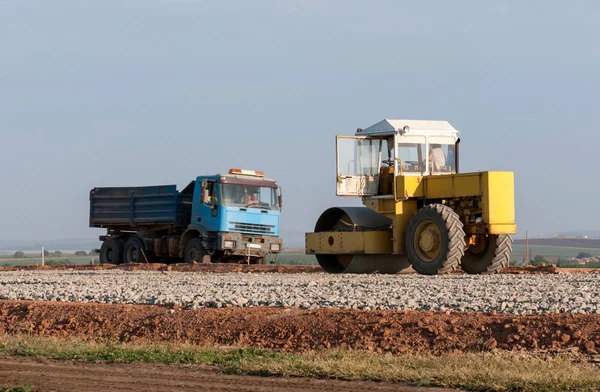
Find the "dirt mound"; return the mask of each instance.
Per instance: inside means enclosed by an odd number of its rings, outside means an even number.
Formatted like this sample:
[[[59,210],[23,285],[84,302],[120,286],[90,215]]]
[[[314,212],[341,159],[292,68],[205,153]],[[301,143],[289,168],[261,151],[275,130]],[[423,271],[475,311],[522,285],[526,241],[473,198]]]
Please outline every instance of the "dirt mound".
[[[500,271],[504,274],[555,274],[561,271],[553,264],[546,266],[520,266],[508,267]]]
[[[270,264],[260,265],[237,264],[229,263],[199,264],[188,264],[184,263],[172,264],[150,263],[125,263],[127,264],[112,265],[108,264],[102,265],[66,265],[46,266],[30,265],[20,266],[0,267],[0,271],[21,271],[38,270],[42,271],[63,270],[109,270],[111,269],[133,271],[165,271],[188,272],[201,272],[224,273],[236,272],[249,273],[299,273],[324,272],[323,268],[316,266],[274,265]]]
[[[419,311],[374,311],[327,309],[310,310],[271,308],[237,308],[188,310],[153,306],[70,303],[55,303],[28,301],[0,301],[0,333],[87,339],[108,338],[126,342],[185,342],[197,344],[239,345],[297,352],[327,348],[347,348],[369,350],[381,353],[477,351],[499,349],[555,352],[575,348],[594,355],[600,344],[600,315],[571,315],[567,314],[518,316],[496,314]]]

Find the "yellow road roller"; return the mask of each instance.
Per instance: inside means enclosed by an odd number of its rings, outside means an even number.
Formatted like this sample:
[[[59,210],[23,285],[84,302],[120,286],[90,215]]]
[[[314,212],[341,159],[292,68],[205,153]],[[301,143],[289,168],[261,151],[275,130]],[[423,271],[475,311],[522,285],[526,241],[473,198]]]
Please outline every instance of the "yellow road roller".
[[[509,265],[513,241],[511,235],[516,233],[514,198],[514,173],[505,171],[459,172],[459,154],[460,132],[446,121],[386,119],[365,129],[358,128],[354,135],[336,135],[337,176],[336,195],[347,197],[361,197],[363,207],[333,207],[325,210],[317,220],[314,231],[305,235],[305,253],[315,255],[321,267],[329,273],[417,273],[427,275],[448,274],[460,268],[468,274],[489,274],[498,272]]]

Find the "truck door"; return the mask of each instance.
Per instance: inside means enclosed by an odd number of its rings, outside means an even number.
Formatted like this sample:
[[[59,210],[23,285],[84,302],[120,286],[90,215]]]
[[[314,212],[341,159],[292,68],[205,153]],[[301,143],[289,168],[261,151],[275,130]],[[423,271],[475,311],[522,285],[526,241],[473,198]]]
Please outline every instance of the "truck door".
[[[372,196],[377,194],[379,179],[379,173],[381,158],[382,140],[378,139],[371,139],[359,136],[354,136],[336,135],[336,157],[337,179],[336,194],[339,196]]]
[[[208,231],[217,231],[219,226],[218,219],[219,210],[218,205],[218,187],[216,181],[207,179],[203,179],[200,183],[201,197],[200,195],[201,202],[198,217],[198,223],[202,224]]]

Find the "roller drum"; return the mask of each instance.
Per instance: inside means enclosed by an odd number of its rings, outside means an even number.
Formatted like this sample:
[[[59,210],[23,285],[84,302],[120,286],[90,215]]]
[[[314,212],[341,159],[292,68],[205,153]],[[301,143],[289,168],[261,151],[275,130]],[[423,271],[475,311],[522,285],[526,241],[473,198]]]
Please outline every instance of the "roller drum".
[[[373,273],[390,274],[414,272],[405,255],[375,255],[353,254],[340,255],[324,254],[316,254],[316,258],[323,269],[330,273],[356,273],[360,274]],[[315,232],[335,231],[391,230],[392,219],[378,213],[365,207],[332,207],[325,211],[319,218],[315,226]]]

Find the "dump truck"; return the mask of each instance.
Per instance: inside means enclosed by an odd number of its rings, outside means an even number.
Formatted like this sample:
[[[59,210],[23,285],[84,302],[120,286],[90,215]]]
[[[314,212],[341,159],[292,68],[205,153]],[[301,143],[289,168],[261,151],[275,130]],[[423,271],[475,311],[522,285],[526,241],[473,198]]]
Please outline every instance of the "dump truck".
[[[274,179],[264,178],[264,171],[234,169],[222,174],[198,176],[179,192],[176,185],[165,185],[122,187],[94,187],[89,194],[90,203],[89,226],[93,228],[106,228],[106,234],[99,237],[102,244],[98,251],[101,264],[112,264],[145,262],[230,263],[264,264],[267,255],[281,253],[282,242],[279,236],[282,201],[281,187]]]
[[[365,129],[358,128],[354,135],[336,135],[336,195],[343,197],[360,197],[363,205],[354,207],[330,207],[317,218],[314,231],[305,235],[305,253],[315,255],[321,267],[329,273],[417,273],[427,275],[445,274],[460,269],[469,274],[491,274],[509,266],[513,240],[511,236],[516,233],[514,198],[514,173],[505,171],[483,171],[468,173],[459,172],[460,132],[446,121],[385,119]]]

